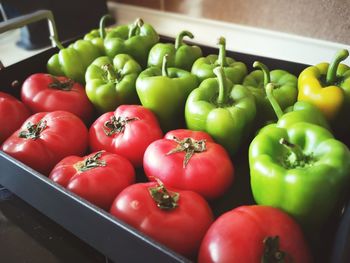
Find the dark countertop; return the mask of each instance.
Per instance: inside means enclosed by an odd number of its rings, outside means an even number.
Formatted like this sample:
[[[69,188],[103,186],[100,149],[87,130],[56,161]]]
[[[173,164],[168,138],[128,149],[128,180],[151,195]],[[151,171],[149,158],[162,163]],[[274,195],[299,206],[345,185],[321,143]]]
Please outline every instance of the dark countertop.
[[[0,262],[5,263],[10,263],[14,262],[19,263],[23,262],[30,263],[38,263],[42,262],[49,263],[57,263],[82,262],[87,263],[91,262],[96,263],[102,263],[111,262],[107,258],[72,234],[66,230],[13,194],[0,188]]]

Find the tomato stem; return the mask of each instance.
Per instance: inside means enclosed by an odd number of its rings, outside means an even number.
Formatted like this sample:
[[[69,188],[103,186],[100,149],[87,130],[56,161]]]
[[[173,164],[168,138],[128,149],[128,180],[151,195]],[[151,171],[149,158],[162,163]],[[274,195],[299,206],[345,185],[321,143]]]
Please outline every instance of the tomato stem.
[[[185,156],[183,162],[183,167],[184,169],[187,165],[190,159],[194,154],[195,153],[200,153],[206,151],[206,140],[195,140],[192,138],[185,138],[182,140],[178,139],[175,135],[173,138],[173,140],[178,143],[177,144],[176,148],[173,149],[166,154],[167,155],[173,154],[179,152],[185,152]]]
[[[120,133],[124,132],[126,124],[132,121],[139,120],[139,118],[135,117],[130,118],[126,117],[125,118],[120,116],[116,117],[114,114],[109,120],[104,123],[104,131],[107,136],[110,136],[116,133]]]
[[[47,122],[43,119],[42,119],[36,124],[32,124],[34,123],[28,122],[26,125],[26,129],[21,131],[20,130],[19,136],[20,138],[31,139],[35,140],[35,139],[39,138],[41,133],[47,126]]]
[[[83,172],[94,168],[106,166],[106,162],[104,160],[100,160],[101,156],[104,151],[100,151],[95,154],[94,155],[84,159],[84,160],[74,165],[75,169],[80,172]]]
[[[263,255],[261,259],[261,263],[282,263],[286,262],[286,258],[288,254],[280,249],[279,246],[279,238],[280,237],[277,236],[273,237],[267,237],[263,240],[264,246],[264,250]]]
[[[52,81],[49,85],[50,88],[62,90],[66,91],[70,91],[71,90],[73,85],[74,85],[74,81],[71,79],[69,79],[61,81],[55,77],[54,76],[50,76],[52,77]]]
[[[170,210],[175,208],[178,207],[178,201],[180,196],[179,193],[173,192],[169,192],[161,181],[160,179],[155,177],[156,183],[157,181],[158,186],[149,188],[149,192],[151,196],[156,203],[159,208],[165,210]]]

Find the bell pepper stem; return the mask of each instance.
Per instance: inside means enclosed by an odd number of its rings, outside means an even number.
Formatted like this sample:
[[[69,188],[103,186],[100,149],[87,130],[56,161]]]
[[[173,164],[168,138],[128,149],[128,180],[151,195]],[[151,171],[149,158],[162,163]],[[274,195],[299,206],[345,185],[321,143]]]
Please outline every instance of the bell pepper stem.
[[[168,59],[169,55],[167,54],[165,55],[164,55],[162,63],[162,76],[166,76],[167,78],[168,74]]]
[[[99,27],[99,33],[101,38],[104,39],[106,35],[106,28],[105,30],[106,22],[107,20],[112,18],[111,15],[107,14],[108,15],[104,15],[100,20]]]
[[[131,27],[129,31],[128,38],[130,38],[136,35],[137,31],[137,29],[140,29],[143,25],[144,23],[142,19],[140,18],[138,18]]]
[[[305,157],[301,149],[298,145],[291,143],[287,140],[285,138],[281,138],[279,142],[282,145],[292,154],[296,157],[294,158],[293,162],[295,163],[298,163],[302,161]]]
[[[56,46],[57,47],[61,50],[65,48],[64,47],[61,43],[56,36],[52,36],[49,38],[53,41]]]
[[[183,38],[187,36],[188,37],[192,39],[194,38],[193,34],[191,32],[187,31],[183,31],[181,32],[180,32],[176,38],[175,43],[175,49],[177,50],[180,46],[184,44],[183,42]]]
[[[280,119],[283,115],[284,114],[279,104],[273,94],[274,85],[272,83],[268,83],[265,87],[266,94],[269,101],[278,119]]]
[[[329,66],[327,72],[326,79],[327,85],[329,85],[333,84],[336,79],[336,73],[339,65],[341,61],[345,60],[349,55],[349,54],[348,50],[344,49],[342,49],[337,52],[333,60]]]
[[[224,105],[227,100],[227,95],[228,97],[227,91],[227,87],[225,75],[223,67],[217,67],[213,70],[214,72],[214,73],[217,77],[219,85],[219,94],[217,100],[217,104],[220,105]]]
[[[110,64],[106,64],[102,66],[102,69],[106,72],[107,76],[107,80],[110,81],[114,81],[118,80],[118,77],[112,65]]]
[[[294,144],[290,142],[284,138],[281,138],[279,141],[280,144],[284,146],[287,150],[289,154],[282,159],[284,167],[288,169],[301,168],[307,167],[313,165],[314,161],[313,153],[309,154],[304,154],[300,146],[296,144]]]
[[[223,67],[227,66],[226,59],[226,39],[224,37],[220,37],[218,40],[219,50],[218,61],[220,66]]]
[[[253,67],[255,68],[259,68],[263,72],[264,76],[264,86],[265,88],[267,84],[271,82],[270,77],[270,72],[266,65],[265,65],[262,63],[258,61],[256,61],[253,63]]]

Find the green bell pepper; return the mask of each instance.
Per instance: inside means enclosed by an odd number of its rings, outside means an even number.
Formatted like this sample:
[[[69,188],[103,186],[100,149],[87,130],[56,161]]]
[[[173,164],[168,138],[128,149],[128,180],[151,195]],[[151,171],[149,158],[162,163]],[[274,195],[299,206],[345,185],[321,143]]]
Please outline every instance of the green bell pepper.
[[[278,119],[277,126],[282,128],[286,128],[292,124],[299,122],[305,122],[310,123],[321,126],[329,130],[331,130],[328,122],[321,111],[317,107],[310,103],[302,101],[298,101],[293,105],[289,107],[283,112],[278,102],[274,96],[273,92],[274,86],[272,83],[268,83],[265,88],[266,90],[266,95]]]
[[[251,142],[249,150],[249,162],[252,192],[255,200],[258,204],[271,206],[279,208],[293,216],[303,227],[306,232],[312,236],[319,231],[343,200],[345,192],[350,186],[350,152],[346,145],[335,139],[328,130],[320,126],[304,122],[298,122],[283,128],[277,124],[266,125]]]
[[[217,77],[204,80],[199,87],[192,91],[187,100],[185,110],[185,118],[188,129],[204,131],[208,133],[219,143],[227,149],[231,156],[235,154],[243,141],[247,138],[250,132],[250,128],[255,117],[256,109],[253,95],[243,86],[238,84],[234,85],[229,79],[225,77],[224,69],[221,67],[214,68],[214,73]]]
[[[171,43],[159,43],[153,46],[149,53],[148,60],[148,66],[156,66],[161,67],[163,58],[165,54],[169,54],[168,63],[168,67],[174,67],[190,71],[194,62],[199,58],[202,57],[202,51],[200,47],[196,46],[189,46],[182,41],[185,36],[190,37],[192,40],[194,37],[192,33],[188,31],[183,31],[178,34],[175,41],[175,45]]]
[[[293,105],[296,102],[298,93],[297,86],[297,77],[284,70],[278,70],[280,69],[270,71],[263,63],[256,61],[253,65],[254,68],[259,68],[262,70],[256,70],[252,72],[245,77],[243,81],[243,85],[247,87],[252,93],[254,95],[257,109],[256,124],[256,128],[259,128],[269,121],[275,121],[276,117],[271,105],[266,95],[265,86],[269,83],[273,83],[274,87],[273,94],[283,111],[288,107]]]
[[[101,17],[99,24],[99,29],[94,29],[92,30],[84,36],[84,40],[88,40],[89,41],[93,44],[99,48],[101,54],[105,55],[106,54],[104,46],[104,39],[106,35],[106,21],[113,18],[112,17],[112,16],[108,14]]]
[[[242,82],[243,78],[247,75],[247,68],[244,63],[235,61],[234,59],[226,56],[226,41],[224,37],[220,37],[218,41],[219,49],[219,55],[212,54],[198,59],[193,64],[191,72],[199,78],[200,82],[208,78],[215,78],[215,75],[213,71],[218,65],[224,68],[225,76],[230,79],[233,84],[237,84]]]
[[[155,67],[151,67],[141,72],[136,82],[136,89],[142,105],[154,112],[157,116],[163,131],[168,131],[177,128],[184,127],[184,108],[186,99],[191,91],[198,86],[198,81],[197,77],[187,71],[176,68],[167,68],[168,57],[166,54],[163,59],[162,69]]]
[[[135,83],[138,76],[142,70],[139,64],[130,56],[126,54],[119,54],[114,57],[113,62],[109,57],[105,56],[100,57],[93,61],[93,63],[87,68],[86,75],[86,92],[88,97],[99,112],[106,112],[115,110],[119,105],[126,104],[139,104],[139,100],[136,91]]]
[[[106,34],[104,41],[104,45],[106,53],[110,58],[114,58],[115,55],[123,53],[128,54],[134,58],[142,67],[146,67],[147,63],[148,55],[150,50],[159,40],[159,36],[152,26],[149,24],[144,23],[142,19],[138,18],[133,24],[127,25],[122,25],[118,26]]]
[[[47,65],[47,71],[51,74],[57,76],[66,76],[80,83],[84,84],[85,80],[84,76],[87,68],[95,59],[101,55],[100,50],[94,45],[90,41],[84,40],[78,40],[66,48],[64,48],[60,42],[56,39],[54,39],[56,46],[61,50],[55,54],[48,60]]]

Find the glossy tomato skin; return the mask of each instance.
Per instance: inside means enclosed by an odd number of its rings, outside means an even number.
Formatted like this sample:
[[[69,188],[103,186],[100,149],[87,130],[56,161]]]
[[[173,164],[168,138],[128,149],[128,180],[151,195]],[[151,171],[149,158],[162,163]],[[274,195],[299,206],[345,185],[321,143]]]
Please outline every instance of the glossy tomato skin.
[[[37,113],[29,117],[18,130],[13,133],[1,146],[1,150],[45,175],[47,175],[60,160],[69,155],[84,155],[88,145],[88,131],[82,120],[75,115],[65,111],[56,111],[52,112],[47,112]],[[21,131],[26,131],[28,123],[37,124],[41,120],[46,122],[46,127],[42,130],[40,134],[36,139],[24,138],[20,138],[19,135]]]
[[[121,105],[113,112],[108,112],[100,116],[91,126],[89,132],[89,143],[91,151],[95,151],[104,150],[124,156],[136,167],[141,167],[144,153],[149,144],[156,140],[161,138],[163,134],[158,122],[153,112],[140,105]],[[128,121],[121,132],[116,132],[110,135],[106,135],[106,128],[104,124],[112,118],[112,116],[129,119],[133,119],[135,120]]]
[[[104,152],[96,153],[96,152],[84,157],[74,156],[66,157],[58,163],[50,173],[49,178],[78,195],[103,209],[108,210],[110,209],[112,203],[118,194],[125,188],[135,182],[135,171],[130,161],[120,155]],[[85,170],[81,169],[85,160],[90,157],[96,156],[96,154],[100,154],[98,160],[100,165],[90,169]]]
[[[111,208],[110,213],[123,221],[139,230],[152,238],[181,254],[188,257],[192,257],[196,255],[201,241],[206,231],[213,221],[213,214],[208,204],[205,199],[196,193],[191,191],[183,191],[170,188],[166,189],[172,193],[176,192],[179,193],[178,207],[171,210],[163,210],[159,208],[149,193],[149,188],[157,185],[154,181],[147,183],[139,183],[131,185],[122,191],[117,197],[113,203]]]
[[[31,114],[29,110],[23,103],[13,96],[3,92],[0,92],[0,144],[7,138],[22,125],[22,124]]]
[[[276,208],[265,206],[252,205],[250,206],[242,206],[225,213],[215,220],[207,232],[201,244],[198,260],[201,263],[217,262],[224,263],[238,262],[243,263],[260,263],[264,249],[263,240],[267,237],[279,236],[279,249],[287,253],[286,262],[292,262],[305,263],[312,262],[310,251],[299,226],[291,217],[282,211]]]
[[[33,113],[42,112],[47,112],[61,110],[70,112],[76,115],[86,123],[91,123],[94,112],[94,109],[86,94],[85,89],[81,84],[63,76],[55,76],[44,73],[37,73],[28,77],[23,83],[21,91],[21,100],[30,108]],[[72,84],[70,89],[62,89],[50,87],[57,83],[68,83],[70,80]]]
[[[229,156],[225,149],[220,145],[214,142],[212,138],[207,133],[200,131],[195,131],[184,129],[179,129],[168,132],[163,139],[158,140],[149,145],[144,155],[143,165],[145,173],[151,182],[156,177],[160,179],[166,185],[179,189],[195,191],[200,194],[208,200],[217,198],[224,194],[233,182],[234,176],[234,168]],[[167,153],[176,148],[177,144],[173,139],[174,136],[179,139],[190,138],[197,140],[206,139],[206,151],[194,154],[184,168],[183,161],[185,157],[185,152],[180,152],[169,154]]]

